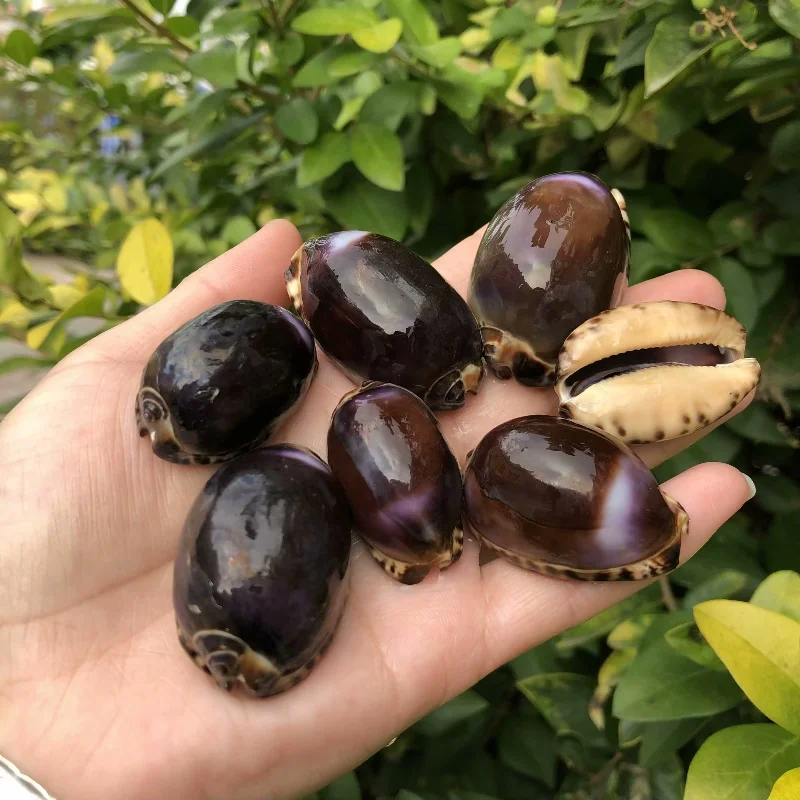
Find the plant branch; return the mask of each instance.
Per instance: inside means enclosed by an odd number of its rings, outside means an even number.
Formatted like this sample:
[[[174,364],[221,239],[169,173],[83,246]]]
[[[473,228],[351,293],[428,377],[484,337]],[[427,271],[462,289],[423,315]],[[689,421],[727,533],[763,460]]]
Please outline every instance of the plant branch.
[[[121,2],[131,10],[146,26],[151,28],[159,35],[169,40],[185,54],[188,55],[194,53],[195,49],[184,42],[167,28],[151,18],[131,0],[121,0]]]
[[[286,4],[283,9],[279,14],[279,19],[282,25],[286,21],[289,15],[299,0],[287,0]]]
[[[668,611],[673,612],[678,610],[678,603],[671,586],[668,575],[662,575],[658,580],[660,585],[662,600]]]
[[[694,259],[680,264],[682,268],[695,268],[714,258],[718,258],[739,248],[739,242],[721,247]]]

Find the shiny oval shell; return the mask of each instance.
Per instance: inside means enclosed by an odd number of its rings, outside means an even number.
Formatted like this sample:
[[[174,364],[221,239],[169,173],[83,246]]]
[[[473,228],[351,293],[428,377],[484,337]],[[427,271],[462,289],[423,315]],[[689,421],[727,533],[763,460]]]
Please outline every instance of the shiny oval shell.
[[[489,432],[474,451],[465,472],[464,493],[465,521],[487,546],[522,567],[553,576],[578,580],[638,580],[666,573],[677,566],[682,535],[688,530],[688,516],[676,501],[663,493],[645,464],[626,445],[594,429],[555,417],[534,415],[510,420]]]
[[[603,430],[630,444],[640,444],[671,439],[693,433],[715,422],[734,409],[759,383],[761,368],[756,358],[744,358],[747,332],[738,321],[721,310],[700,304],[674,301],[655,301],[616,307],[591,318],[568,336],[559,355],[557,386],[560,415]]]
[[[408,584],[418,583],[433,567],[446,568],[461,555],[463,539],[461,524],[462,485],[459,466],[440,430],[437,420],[427,406],[413,393],[396,385],[373,383],[345,397],[334,412],[328,434],[328,461],[350,502],[359,531],[375,558],[392,577]]]
[[[358,383],[369,380],[394,383],[410,390],[424,400],[432,410],[448,410],[463,407],[466,392],[476,393],[483,375],[480,334],[476,320],[465,301],[427,261],[397,241],[379,234],[346,230],[306,242],[295,255],[286,276],[288,293],[324,351]]]
[[[469,303],[482,327],[486,360],[500,378],[514,377],[526,386],[552,385],[558,353],[567,335],[585,320],[618,303],[627,285],[629,270],[630,236],[623,198],[593,175],[577,172],[551,174],[534,180],[509,199],[492,218],[478,249],[470,277]]]
[[[228,460],[259,445],[295,410],[308,389],[317,369],[317,356],[312,334],[302,321],[283,308],[250,300],[236,300],[217,305],[184,324],[162,342],[151,356],[145,368],[136,402],[136,418],[140,436],[150,436],[154,453],[163,459],[178,463],[214,463]]]
[[[208,671],[222,689],[242,686],[250,695],[267,696],[282,692],[305,677],[331,642],[343,611],[347,592],[352,521],[347,502],[326,464],[310,451],[290,445],[269,445],[225,464],[211,478],[194,503],[184,524],[174,568],[173,601],[181,643],[197,665]]]

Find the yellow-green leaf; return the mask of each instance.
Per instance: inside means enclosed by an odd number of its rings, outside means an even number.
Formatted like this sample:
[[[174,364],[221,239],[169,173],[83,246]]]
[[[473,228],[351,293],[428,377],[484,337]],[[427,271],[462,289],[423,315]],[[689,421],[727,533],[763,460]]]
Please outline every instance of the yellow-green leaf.
[[[758,587],[749,601],[754,605],[771,610],[789,617],[800,623],[800,575],[796,572],[789,570],[782,570],[769,575]]]
[[[376,53],[384,53],[391,49],[398,41],[402,32],[403,24],[399,18],[390,18],[376,25],[352,31],[352,39],[363,49]]]
[[[6,202],[15,209],[22,211],[26,211],[37,212],[42,210],[44,206],[43,199],[37,192],[26,190],[14,190],[6,192],[5,197]]]
[[[82,298],[87,293],[71,285],[56,284],[47,288],[50,301],[54,306],[60,310],[65,310]]]
[[[29,347],[54,357],[58,356],[67,338],[67,331],[64,325],[68,320],[83,317],[102,317],[106,293],[104,287],[99,286],[78,300],[54,319],[36,326],[28,331],[26,341]]]
[[[97,62],[98,68],[101,72],[106,72],[114,63],[116,59],[115,51],[109,43],[104,37],[99,37],[95,42],[93,49],[93,55]]]
[[[499,69],[513,69],[518,67],[522,58],[523,52],[521,45],[515,41],[507,39],[501,42],[492,55],[492,66]]]
[[[375,26],[379,23],[379,18],[371,9],[360,6],[353,5],[344,7],[315,8],[302,13],[295,18],[291,26],[293,30],[307,35],[332,36],[351,34],[363,28]]]
[[[795,768],[783,774],[775,783],[769,796],[768,800],[798,800],[800,797],[800,768]]]
[[[605,729],[605,705],[613,690],[623,673],[636,657],[636,649],[621,649],[613,651],[601,666],[598,673],[598,684],[592,696],[588,709],[589,715],[596,727],[600,730]]]
[[[702,634],[723,662],[737,683],[756,707],[772,720],[794,734],[800,734],[800,623],[775,612],[740,601],[726,600],[711,600],[693,607],[694,615]]]
[[[758,800],[765,798],[778,777],[796,764],[800,753],[800,739],[775,725],[761,723],[746,725],[735,725],[718,731],[705,740],[693,759],[689,767],[683,800]]]
[[[51,211],[58,214],[62,214],[67,211],[68,203],[67,193],[64,187],[61,183],[55,183],[43,189],[42,198],[46,207]]]
[[[173,246],[169,234],[162,224],[156,218],[149,218],[139,223],[130,231],[123,244],[118,256],[116,268],[123,288],[138,302],[143,305],[151,305],[166,295],[170,290],[173,274]]]
[[[6,325],[13,328],[25,328],[33,316],[32,312],[20,302],[12,302],[5,306],[0,314],[0,325]]]

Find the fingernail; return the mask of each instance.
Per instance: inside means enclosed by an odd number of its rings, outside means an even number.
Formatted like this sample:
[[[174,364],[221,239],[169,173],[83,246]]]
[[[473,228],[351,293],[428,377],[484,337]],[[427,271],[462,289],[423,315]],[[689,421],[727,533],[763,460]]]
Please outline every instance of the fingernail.
[[[748,500],[753,498],[756,494],[756,487],[752,479],[745,473],[741,473],[749,488],[749,495]]]

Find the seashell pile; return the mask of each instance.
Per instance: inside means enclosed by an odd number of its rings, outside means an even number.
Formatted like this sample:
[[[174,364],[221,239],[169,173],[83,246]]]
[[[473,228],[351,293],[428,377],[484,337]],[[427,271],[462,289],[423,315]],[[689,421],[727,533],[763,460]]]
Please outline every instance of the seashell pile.
[[[136,426],[157,457],[180,464],[222,464],[196,499],[186,518],[175,559],[173,597],[179,641],[190,657],[226,691],[238,686],[260,698],[280,693],[304,678],[334,638],[347,598],[351,529],[355,529],[388,577],[407,584],[419,584],[432,569],[447,569],[460,558],[465,528],[490,550],[525,569],[572,581],[617,581],[649,579],[675,569],[690,519],[677,501],[665,494],[631,446],[689,436],[723,418],[755,388],[761,375],[759,363],[745,356],[746,331],[730,314],[699,304],[669,301],[619,305],[629,280],[630,230],[623,196],[588,173],[551,174],[532,181],[504,204],[487,227],[474,261],[465,301],[428,262],[397,241],[367,231],[342,231],[303,243],[285,273],[287,290],[299,317],[277,306],[243,300],[220,304],[181,326],[155,349],[144,370],[135,405]],[[559,416],[527,415],[504,423],[487,433],[470,454],[462,472],[433,413],[461,410],[480,389],[486,371],[484,361],[497,378],[556,392]],[[326,461],[303,447],[267,443],[270,435],[299,407],[317,370],[316,346],[360,386],[342,397],[330,420]]]

